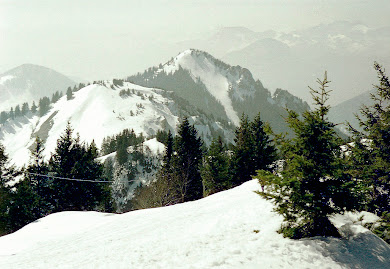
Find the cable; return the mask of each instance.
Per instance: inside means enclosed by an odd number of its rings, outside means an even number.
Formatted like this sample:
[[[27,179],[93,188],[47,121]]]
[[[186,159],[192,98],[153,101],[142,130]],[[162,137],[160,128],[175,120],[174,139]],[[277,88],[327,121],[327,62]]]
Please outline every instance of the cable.
[[[81,182],[101,183],[105,183],[122,182],[134,182],[138,180],[119,181],[110,181],[96,180],[80,179],[74,178],[70,178],[54,176],[47,175],[35,173],[33,173],[25,171],[24,173],[32,175],[45,177],[49,178],[65,180]]]

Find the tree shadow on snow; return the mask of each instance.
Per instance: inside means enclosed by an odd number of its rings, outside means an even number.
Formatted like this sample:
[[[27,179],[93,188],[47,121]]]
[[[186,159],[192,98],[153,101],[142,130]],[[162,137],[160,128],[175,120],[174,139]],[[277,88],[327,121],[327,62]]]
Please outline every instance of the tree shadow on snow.
[[[321,238],[317,237],[315,238],[302,240],[305,244],[313,247],[318,251],[322,252],[323,255],[329,257],[341,265],[347,268],[373,268],[378,269],[383,268],[390,269],[390,246],[385,242],[370,232],[365,232],[352,236],[348,238],[340,239],[330,237],[328,238]]]

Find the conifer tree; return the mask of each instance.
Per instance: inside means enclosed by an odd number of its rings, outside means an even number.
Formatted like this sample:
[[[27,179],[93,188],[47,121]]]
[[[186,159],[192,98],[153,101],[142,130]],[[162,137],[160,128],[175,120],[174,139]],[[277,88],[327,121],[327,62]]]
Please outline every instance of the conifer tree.
[[[37,107],[34,100],[33,103],[31,107],[31,111],[34,115],[35,114],[37,110]]]
[[[27,114],[30,110],[29,106],[27,102],[23,103],[22,107],[22,111],[21,111],[23,116]]]
[[[73,131],[69,122],[63,134],[58,140],[56,149],[49,162],[49,169],[55,176],[69,179],[78,179],[96,181],[103,181],[103,165],[96,161],[97,155],[97,150],[93,145],[87,146],[80,143],[79,138],[72,138]],[[53,181],[55,211],[70,210],[95,210],[110,204],[109,199],[110,195],[109,190],[105,187],[105,183],[85,182],[58,179]]]
[[[241,118],[240,125],[236,130],[235,144],[233,152],[233,156],[232,169],[233,177],[232,179],[235,186],[239,185],[251,179],[251,175],[254,171],[254,150],[253,146],[252,133],[250,127],[250,122],[247,116],[243,114]]]
[[[18,104],[15,108],[15,117],[20,117],[22,115],[21,110],[19,105]]]
[[[231,175],[229,171],[229,157],[226,146],[224,144],[220,136],[213,140],[207,153],[204,159],[203,164],[201,170],[201,174],[203,182],[203,195],[207,196],[220,191],[228,189],[231,185]]]
[[[283,235],[293,238],[298,238],[316,236],[340,236],[337,230],[327,218],[336,213],[342,213],[346,209],[352,209],[357,206],[356,183],[346,171],[345,161],[341,156],[340,147],[342,142],[336,134],[334,129],[335,125],[327,120],[327,114],[330,108],[326,104],[329,94],[328,86],[329,82],[325,73],[324,81],[318,80],[321,90],[314,90],[310,88],[316,107],[313,111],[307,111],[300,117],[296,112],[288,110],[287,122],[296,135],[293,139],[283,139],[281,149],[285,163],[281,176],[276,176],[269,172],[260,171],[258,176],[262,184],[266,184],[266,191],[260,194],[273,200],[276,205],[276,211],[284,216],[285,222],[281,229]]]
[[[354,137],[354,143],[350,148],[351,152],[352,168],[355,177],[361,180],[364,186],[367,200],[367,207],[365,209],[380,215],[390,212],[390,82],[388,77],[386,76],[385,71],[378,63],[374,63],[374,67],[378,74],[379,84],[375,86],[375,92],[371,94],[371,98],[375,103],[370,106],[363,106],[360,111],[361,115],[357,117],[363,130],[361,132],[349,125]]]
[[[43,154],[44,149],[44,144],[42,140],[37,136],[35,140],[35,145],[31,152],[31,160],[29,165],[27,168],[27,177],[24,179],[31,184],[33,191],[37,194],[38,200],[36,207],[36,218],[42,217],[48,214],[53,210],[54,206],[52,203],[51,197],[53,196],[52,180],[44,175],[47,175],[49,170],[48,165],[45,161]]]
[[[49,111],[50,107],[50,99],[48,97],[44,97],[39,100],[39,115],[42,116],[44,115]]]
[[[269,135],[271,132],[269,124],[264,124],[260,117],[260,112],[251,123],[251,127],[253,148],[253,169],[250,174],[253,175],[256,170],[270,170],[269,166],[276,160],[276,149]]]
[[[8,170],[6,166],[8,160],[8,156],[6,155],[4,146],[0,143],[0,235],[1,235],[5,234],[8,230],[8,214],[7,214],[9,206],[11,193],[9,189],[10,188],[7,188],[5,184],[8,180]]]
[[[173,170],[177,179],[177,188],[180,194],[180,199],[182,202],[195,200],[203,197],[203,192],[202,181],[199,169],[203,154],[202,149],[203,142],[198,136],[198,134],[194,126],[189,124],[188,118],[184,118],[178,128],[178,134],[175,138],[174,145],[174,157],[172,160]]]
[[[72,87],[68,87],[66,94],[67,98],[67,100],[72,100],[73,98],[73,92],[71,88]]]
[[[239,185],[249,180],[256,174],[256,170],[262,169],[269,170],[268,166],[274,162],[276,158],[276,150],[269,136],[266,132],[267,126],[260,120],[260,115],[259,113],[251,123],[247,116],[243,114],[241,118],[240,125],[236,130],[235,144],[233,151],[233,156],[231,166],[233,176],[232,180],[234,185]]]

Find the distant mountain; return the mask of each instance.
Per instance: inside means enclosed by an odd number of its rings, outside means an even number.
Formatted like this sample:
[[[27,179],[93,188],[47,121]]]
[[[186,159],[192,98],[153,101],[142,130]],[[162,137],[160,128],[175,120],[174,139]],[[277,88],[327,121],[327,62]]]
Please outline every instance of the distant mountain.
[[[265,88],[259,80],[255,81],[250,71],[239,66],[231,66],[217,59],[205,52],[191,49],[181,53],[166,63],[149,69],[142,73],[128,77],[127,80],[146,87],[154,87],[172,91],[179,96],[187,101],[192,105],[199,108],[207,114],[228,121],[237,126],[243,112],[253,118],[260,111],[263,120],[270,122],[276,132],[287,131],[287,127],[282,115],[286,115],[285,108],[293,106],[298,112],[302,112],[310,108],[307,103],[285,91],[278,91],[277,95],[272,96],[270,92]]]
[[[29,102],[30,106],[33,101],[37,102],[41,98],[45,96],[51,97],[54,92],[59,91],[64,93],[69,86],[73,87],[76,83],[67,77],[51,69],[41,66],[30,64],[24,64],[0,75],[0,111],[5,111],[16,105],[20,105],[25,102]]]
[[[338,21],[288,33],[273,31],[255,32],[243,27],[236,27],[222,28],[208,38],[184,42],[178,45],[204,50],[212,53],[225,62],[231,65],[239,65],[244,66],[250,70],[255,78],[261,79],[263,85],[273,91],[277,88],[283,88],[311,103],[311,97],[307,86],[316,86],[316,78],[322,78],[324,71],[328,71],[329,78],[332,82],[331,87],[335,90],[331,95],[330,103],[334,105],[345,101],[370,89],[376,78],[375,72],[372,67],[375,60],[385,66],[390,66],[390,53],[388,46],[390,39],[390,28],[371,28],[365,25],[343,21]]]
[[[354,128],[361,130],[359,123],[355,115],[361,116],[359,111],[363,105],[371,106],[374,103],[370,96],[371,91],[367,91],[369,92],[364,93],[349,100],[343,102],[331,108],[329,112],[329,119],[333,122],[340,125],[337,127],[345,133],[348,134],[347,126],[343,123],[349,122]]]

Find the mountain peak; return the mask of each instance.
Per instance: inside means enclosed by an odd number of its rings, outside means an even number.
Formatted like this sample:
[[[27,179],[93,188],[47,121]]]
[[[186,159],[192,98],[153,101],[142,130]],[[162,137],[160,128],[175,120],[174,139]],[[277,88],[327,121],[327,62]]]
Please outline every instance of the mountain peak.
[[[5,72],[4,74],[0,75],[0,99],[3,101],[0,105],[0,111],[10,109],[11,106],[20,105],[25,102],[32,103],[32,101],[38,101],[40,97],[50,96],[57,91],[64,92],[67,87],[75,85],[75,82],[64,75],[52,69],[43,66],[27,63],[29,64],[24,64]]]

